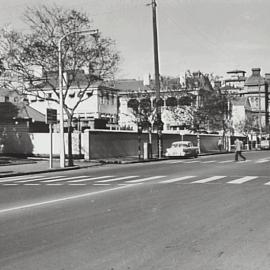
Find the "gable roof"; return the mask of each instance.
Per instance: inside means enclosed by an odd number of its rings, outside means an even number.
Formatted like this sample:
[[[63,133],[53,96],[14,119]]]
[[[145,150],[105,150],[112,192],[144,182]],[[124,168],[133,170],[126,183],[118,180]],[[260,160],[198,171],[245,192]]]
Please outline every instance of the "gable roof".
[[[0,102],[0,119],[6,120],[19,119],[31,119],[37,122],[45,122],[45,115],[36,110],[29,106],[23,103],[19,103],[17,104],[9,102]]]
[[[29,106],[24,104],[21,104],[17,106],[18,108],[17,118],[27,119],[31,119],[35,121],[36,122],[45,122],[45,115],[33,108]]]

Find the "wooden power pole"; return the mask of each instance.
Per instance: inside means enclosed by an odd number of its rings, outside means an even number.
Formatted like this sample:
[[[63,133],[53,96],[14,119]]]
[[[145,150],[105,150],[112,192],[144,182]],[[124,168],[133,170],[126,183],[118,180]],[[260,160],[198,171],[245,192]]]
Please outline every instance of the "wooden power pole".
[[[162,158],[162,134],[163,124],[161,120],[161,112],[160,91],[160,80],[159,67],[158,46],[157,26],[156,13],[156,7],[157,5],[156,0],[152,0],[152,7],[153,27],[153,37],[154,53],[154,57],[155,77],[155,83],[156,103],[156,116],[157,136],[157,142],[158,158]]]

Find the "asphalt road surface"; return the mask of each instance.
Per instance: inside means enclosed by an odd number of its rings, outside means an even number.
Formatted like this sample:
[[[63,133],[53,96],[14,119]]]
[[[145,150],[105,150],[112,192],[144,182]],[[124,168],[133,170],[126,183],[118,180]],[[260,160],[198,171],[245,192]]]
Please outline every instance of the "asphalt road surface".
[[[200,157],[196,159],[177,159],[146,163],[123,165],[109,165],[73,171],[4,178],[0,178],[0,270],[148,270],[226,270],[231,269],[256,270],[270,270],[270,151],[243,153],[248,159],[244,162],[234,162],[232,154],[219,155]]]

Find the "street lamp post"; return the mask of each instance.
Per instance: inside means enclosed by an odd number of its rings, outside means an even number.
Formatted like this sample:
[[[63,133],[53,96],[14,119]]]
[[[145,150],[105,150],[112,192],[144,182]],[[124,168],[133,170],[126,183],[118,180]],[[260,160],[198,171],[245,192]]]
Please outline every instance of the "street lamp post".
[[[62,42],[67,36],[78,33],[78,34],[85,33],[90,33],[94,35],[98,33],[98,30],[87,29],[85,30],[79,30],[70,32],[64,35],[59,39],[58,44],[58,50],[59,70],[59,95],[60,115],[60,167],[63,168],[65,167],[65,150],[64,129],[64,108],[63,104],[64,100],[63,89],[63,73],[62,68],[63,70],[62,55],[62,45],[61,47]]]

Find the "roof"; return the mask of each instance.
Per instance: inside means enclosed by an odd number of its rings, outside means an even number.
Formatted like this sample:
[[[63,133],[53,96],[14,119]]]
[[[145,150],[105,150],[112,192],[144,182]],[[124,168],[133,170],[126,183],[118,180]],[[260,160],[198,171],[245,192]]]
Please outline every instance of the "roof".
[[[244,73],[245,75],[246,71],[242,70],[239,70],[235,69],[237,70],[228,71],[227,74],[233,74],[240,73]]]
[[[34,120],[36,122],[45,122],[45,115],[41,113],[35,109],[27,105],[21,104],[18,106],[17,106],[19,110],[18,110],[17,114],[17,118],[30,119]]]
[[[70,82],[71,82],[70,89],[72,88],[83,89],[86,87],[90,88],[88,89],[101,87],[104,88],[111,88],[108,83],[108,82],[103,81],[97,77],[93,75],[86,74],[83,70],[78,70],[74,76],[74,72],[68,71],[64,72],[64,77],[63,84],[65,84],[65,79]],[[53,88],[58,89],[59,87],[59,82],[58,78],[59,78],[58,72],[49,72],[46,74],[44,74],[44,78],[40,78],[40,83],[37,88],[41,88],[45,89],[47,88],[51,90]],[[91,81],[92,79],[92,83],[89,85]],[[118,89],[113,89],[116,90]]]
[[[124,91],[140,91],[149,90],[151,89],[147,86],[145,86],[142,80],[128,79],[125,79],[121,80],[117,80],[110,82],[110,84],[109,85],[117,89]]]
[[[31,119],[37,122],[45,122],[45,118],[44,114],[41,113],[29,106],[23,103],[16,104],[9,102],[0,102],[0,119],[6,120],[17,119]]]

